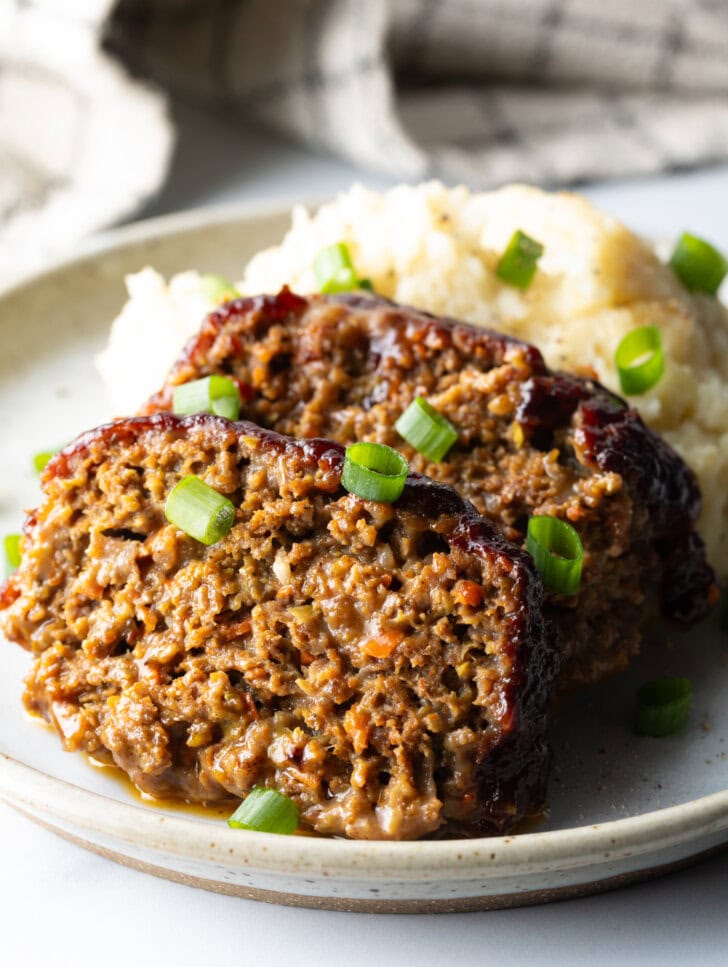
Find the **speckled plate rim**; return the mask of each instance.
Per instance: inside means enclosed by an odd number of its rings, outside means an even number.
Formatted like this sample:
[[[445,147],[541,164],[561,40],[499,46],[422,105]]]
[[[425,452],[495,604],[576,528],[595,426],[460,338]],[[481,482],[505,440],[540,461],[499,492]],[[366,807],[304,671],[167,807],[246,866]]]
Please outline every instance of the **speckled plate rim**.
[[[42,269],[23,270],[0,286],[0,302],[29,285],[35,285],[57,272],[77,267],[87,262],[94,262],[106,253],[118,252],[141,243],[165,239],[170,236],[231,224],[242,221],[290,218],[292,208],[301,206],[311,211],[330,201],[331,197],[322,195],[293,200],[268,198],[229,205],[211,205],[153,217],[101,231],[77,242],[73,248],[44,262]]]
[[[0,796],[14,805],[46,817],[50,823],[67,823],[79,829],[100,833],[122,843],[146,845],[155,851],[171,852],[180,857],[230,863],[243,856],[246,868],[278,873],[290,873],[380,879],[391,878],[395,869],[397,880],[416,881],[447,871],[449,881],[521,875],[546,868],[553,872],[580,869],[606,858],[617,859],[658,853],[725,832],[728,841],[728,790],[630,818],[562,830],[467,840],[406,842],[354,841],[308,837],[286,837],[250,832],[245,834],[243,850],[240,831],[168,814],[142,805],[121,802],[48,775],[0,752]]]
[[[398,880],[416,882],[447,872],[448,880],[494,879],[540,871],[573,871],[594,866],[604,859],[649,857],[695,844],[695,855],[702,851],[701,842],[711,837],[728,843],[728,790],[632,817],[580,827],[483,839],[415,842],[356,841],[246,833],[243,848],[240,833],[224,826],[215,827],[213,843],[210,824],[168,814],[132,803],[124,803],[46,774],[0,751],[0,797],[24,811],[46,817],[48,824],[63,823],[125,843],[194,860],[245,864],[246,869],[275,873],[323,876],[381,880],[391,879],[394,871]],[[294,201],[264,200],[241,205],[200,209],[149,219],[103,233],[81,244],[73,257],[58,258],[39,272],[26,273],[0,291],[0,301],[59,272],[103,259],[105,253],[117,253],[135,245],[242,220],[286,217]],[[306,207],[316,207],[322,199],[304,200]]]

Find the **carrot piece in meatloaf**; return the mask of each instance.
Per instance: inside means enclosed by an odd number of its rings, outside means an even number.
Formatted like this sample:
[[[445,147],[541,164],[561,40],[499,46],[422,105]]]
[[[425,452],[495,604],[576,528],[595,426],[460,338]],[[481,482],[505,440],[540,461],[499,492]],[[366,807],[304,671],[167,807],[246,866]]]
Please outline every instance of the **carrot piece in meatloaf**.
[[[27,707],[53,723],[68,750],[80,749],[124,769],[140,789],[155,796],[208,801],[244,796],[256,784],[272,785],[295,800],[308,829],[351,837],[406,839],[440,832],[501,833],[543,803],[549,756],[543,730],[557,663],[556,651],[541,616],[542,585],[529,556],[506,541],[450,488],[411,473],[401,498],[393,504],[365,501],[342,490],[343,447],[324,440],[294,441],[252,425],[204,415],[183,418],[164,413],[112,423],[83,435],[53,459],[43,474],[44,500],[26,523],[22,562],[0,596],[0,628],[35,656],[25,695]],[[191,538],[165,518],[165,502],[174,485],[193,474],[233,502],[236,517],[228,534],[210,547]]]
[[[242,416],[270,429],[296,436],[326,436],[345,444],[360,440],[376,441],[400,449],[415,470],[453,486],[510,539],[523,545],[530,515],[554,516],[572,523],[584,546],[581,586],[576,595],[549,595],[544,608],[560,632],[564,658],[561,685],[588,683],[624,667],[638,649],[645,620],[659,611],[685,627],[707,615],[718,594],[695,524],[701,507],[697,480],[679,456],[623,402],[595,381],[548,370],[537,348],[503,335],[360,294],[300,297],[285,289],[277,295],[233,300],[210,314],[170,374],[167,385],[147,404],[146,412],[170,408],[174,386],[217,372],[237,378],[243,401]],[[459,431],[456,443],[440,463],[429,461],[398,436],[394,423],[418,394],[424,397]]]

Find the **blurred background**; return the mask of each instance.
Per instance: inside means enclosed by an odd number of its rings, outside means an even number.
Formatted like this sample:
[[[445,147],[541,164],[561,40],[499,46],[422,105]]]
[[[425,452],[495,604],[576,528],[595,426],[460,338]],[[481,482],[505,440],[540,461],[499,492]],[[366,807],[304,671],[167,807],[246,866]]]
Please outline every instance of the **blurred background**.
[[[728,7],[720,0],[491,0],[0,0],[0,277],[26,270],[94,231],[125,220],[185,208],[273,195],[298,199],[331,194],[358,179],[374,186],[433,177],[478,188],[519,180],[556,188],[638,176],[640,198],[647,197],[640,227],[651,231],[649,177],[722,165],[728,154]],[[709,180],[706,198],[725,182]]]

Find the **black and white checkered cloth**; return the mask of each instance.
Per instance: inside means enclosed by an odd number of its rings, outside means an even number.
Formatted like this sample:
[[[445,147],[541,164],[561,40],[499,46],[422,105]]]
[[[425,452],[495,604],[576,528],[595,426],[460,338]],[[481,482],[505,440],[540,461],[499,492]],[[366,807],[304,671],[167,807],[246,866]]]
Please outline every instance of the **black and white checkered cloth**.
[[[0,17],[0,248],[29,232],[53,243],[60,228],[80,233],[120,217],[160,186],[173,136],[165,112],[165,91],[207,100],[377,170],[412,180],[435,176],[480,187],[517,179],[552,184],[682,167],[728,158],[728,0],[229,0],[4,0],[11,8]]]

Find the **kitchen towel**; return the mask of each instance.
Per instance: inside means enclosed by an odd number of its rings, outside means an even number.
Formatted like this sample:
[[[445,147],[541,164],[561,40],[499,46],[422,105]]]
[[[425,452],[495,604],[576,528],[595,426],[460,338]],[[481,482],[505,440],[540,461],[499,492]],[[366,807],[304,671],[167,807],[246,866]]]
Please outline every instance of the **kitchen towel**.
[[[482,188],[518,179],[556,186],[591,179],[680,168],[728,158],[728,4],[720,0],[425,0],[0,0],[0,275],[33,263],[83,234],[133,213],[164,182],[175,134],[166,109],[170,94],[213,105],[239,120],[252,118],[292,137],[404,180],[437,177]]]

